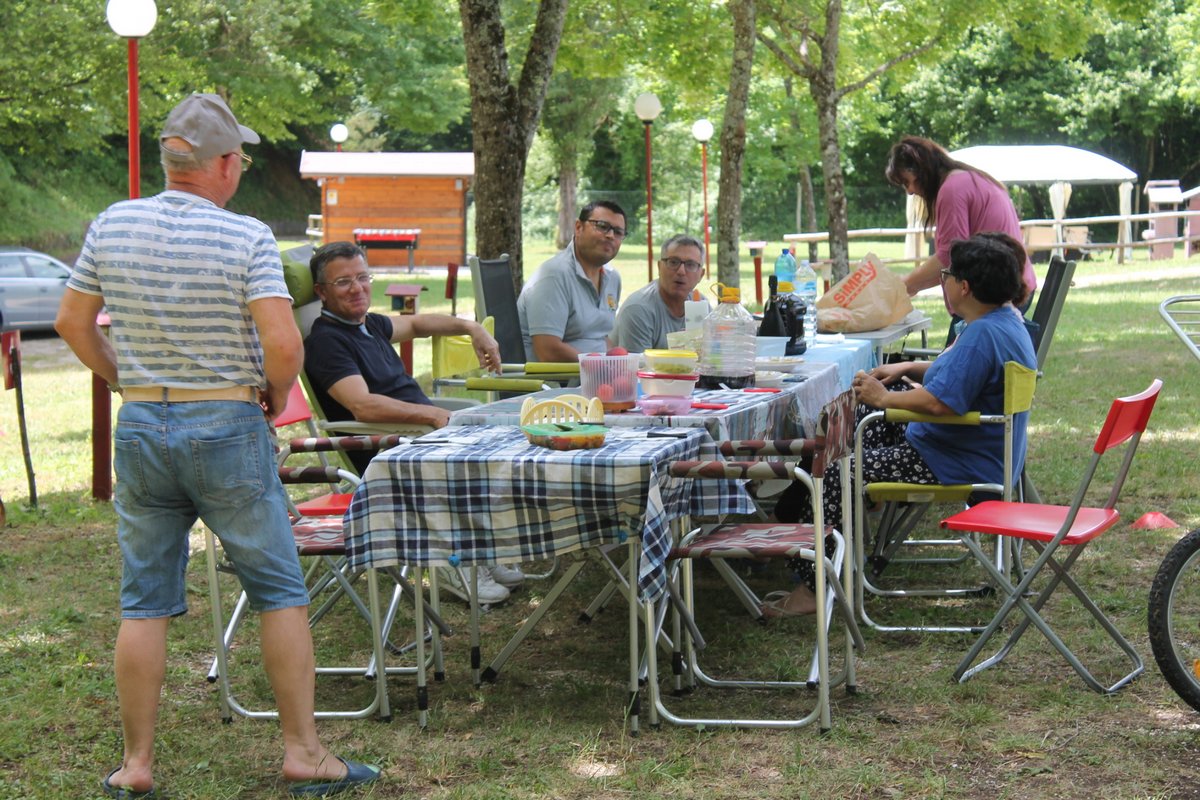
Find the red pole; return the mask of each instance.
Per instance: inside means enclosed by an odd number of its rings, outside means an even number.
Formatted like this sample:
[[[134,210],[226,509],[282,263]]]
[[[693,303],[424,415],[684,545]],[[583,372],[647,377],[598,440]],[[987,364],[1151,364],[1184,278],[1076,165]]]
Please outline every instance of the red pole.
[[[710,260],[709,221],[707,197],[707,142],[701,142],[702,154],[702,167],[703,203],[704,209],[703,213],[704,227],[705,259],[705,278],[709,278]]]
[[[111,405],[111,394],[107,382],[93,373],[92,382],[93,470],[92,479],[92,496],[98,500],[110,500],[112,496]],[[134,200],[140,197],[140,145],[138,58],[138,38],[130,37],[128,41],[128,163],[129,197]]]
[[[132,36],[128,41],[128,124],[129,136],[128,147],[129,169],[129,193],[130,199],[140,198],[140,149],[138,55],[138,39]]]
[[[92,495],[95,499],[108,501],[112,498],[111,405],[111,394],[107,382],[93,373],[92,382],[93,470],[92,477]],[[138,53],[138,39],[132,36],[128,40],[128,163],[129,199],[140,198],[140,147]]]
[[[645,136],[646,168],[646,202],[648,258],[648,281],[654,281],[654,263],[652,233],[652,204],[651,181],[651,121],[644,122]]]
[[[753,258],[755,278],[756,301],[761,305],[763,303],[762,280],[762,261],[761,250]]]

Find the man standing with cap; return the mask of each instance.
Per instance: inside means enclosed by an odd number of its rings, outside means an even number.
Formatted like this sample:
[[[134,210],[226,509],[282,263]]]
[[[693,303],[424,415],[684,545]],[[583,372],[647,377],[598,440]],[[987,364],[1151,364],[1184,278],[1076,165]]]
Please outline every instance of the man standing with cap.
[[[168,620],[187,611],[184,576],[189,554],[188,533],[198,517],[220,538],[254,609],[260,612],[263,662],[275,695],[284,742],[283,774],[293,794],[329,794],[378,779],[379,769],[333,757],[318,739],[314,716],[314,658],[307,616],[308,599],[277,473],[268,422],[281,412],[302,362],[302,347],[273,234],[262,222],[224,210],[251,159],[242,152],[242,143],[259,143],[259,135],[239,123],[219,95],[193,94],[171,111],[159,140],[167,189],[154,197],[115,203],[92,223],[57,316],[56,329],[84,364],[123,395],[114,438],[118,540],[123,557],[122,618],[115,649],[115,674],[124,735],[124,762],[102,782],[106,795],[126,798],[155,796],[153,769],[155,725],[165,671]],[[112,319],[112,343],[95,323],[102,307]]]

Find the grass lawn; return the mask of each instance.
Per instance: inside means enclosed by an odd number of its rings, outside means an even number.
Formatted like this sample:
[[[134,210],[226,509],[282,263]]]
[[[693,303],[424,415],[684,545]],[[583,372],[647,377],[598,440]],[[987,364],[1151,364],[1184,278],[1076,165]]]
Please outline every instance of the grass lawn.
[[[1157,303],[1173,294],[1200,293],[1200,262],[1081,262],[1036,396],[1030,431],[1030,471],[1048,501],[1067,501],[1111,397],[1140,391],[1156,376],[1166,383],[1122,498],[1122,524],[1090,549],[1075,570],[1149,663],[1146,675],[1115,697],[1093,695],[1036,633],[1027,635],[1007,662],[960,686],[949,676],[971,640],[965,636],[867,633],[856,697],[834,690],[834,730],[823,738],[812,728],[795,732],[659,729],[631,739],[623,727],[625,613],[612,610],[582,630],[574,618],[604,582],[601,571],[591,565],[509,664],[497,684],[477,690],[470,683],[465,606],[447,602],[447,617],[458,633],[447,640],[447,681],[431,686],[430,726],[417,730],[411,678],[391,679],[394,721],[321,722],[320,731],[337,753],[383,764],[387,779],[359,797],[480,798],[1178,798],[1198,796],[1200,718],[1173,696],[1153,665],[1144,628],[1146,597],[1157,563],[1183,531],[1200,526],[1200,368],[1157,317]],[[99,797],[99,780],[120,762],[121,741],[111,664],[120,571],[111,505],[90,501],[90,379],[54,335],[24,337],[25,404],[40,499],[36,509],[29,504],[13,391],[0,394],[0,493],[8,507],[9,526],[0,530],[0,796],[7,798]],[[189,573],[190,614],[174,622],[159,734],[158,781],[174,798],[264,798],[282,796],[277,724],[239,719],[222,726],[214,688],[204,680],[211,657],[209,602],[201,549]],[[763,628],[749,623],[709,574],[699,579],[711,598],[701,618],[716,665],[743,664],[770,674],[792,674],[807,658],[812,622],[788,619]],[[1060,597],[1048,612],[1058,631],[1104,676],[1122,665],[1071,604]],[[535,581],[483,618],[483,652],[493,655],[550,587]],[[872,612],[885,617],[987,620],[995,605],[990,599],[939,605],[873,601]],[[726,716],[791,703],[786,696],[706,690],[676,703]],[[341,656],[361,650],[358,628],[348,616],[327,621],[318,645]],[[646,281],[645,249],[630,247],[618,262],[627,292]],[[241,650],[243,692],[269,703],[250,643]],[[448,311],[439,274],[396,277],[431,286],[420,302],[424,311]],[[1128,524],[1150,510],[1171,516],[1183,530],[1134,531]],[[360,680],[320,679],[321,698],[364,692]],[[774,567],[758,580],[764,589],[788,585],[783,569]],[[933,295],[917,299],[945,330],[940,300]],[[470,314],[470,280],[463,279],[458,312]],[[531,270],[552,251],[532,246],[525,261]],[[428,346],[417,346],[418,374],[428,369]],[[752,298],[748,257],[741,285]],[[387,279],[375,282],[380,310]]]

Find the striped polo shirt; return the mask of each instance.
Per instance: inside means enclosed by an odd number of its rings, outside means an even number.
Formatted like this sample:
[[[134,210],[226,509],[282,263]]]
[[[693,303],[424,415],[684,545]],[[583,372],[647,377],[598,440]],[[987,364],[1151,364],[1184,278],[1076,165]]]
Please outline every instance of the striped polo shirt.
[[[224,210],[207,199],[185,192],[169,190],[154,197],[118,202],[99,215],[90,227],[68,286],[80,292],[102,296],[112,321],[112,340],[117,356],[119,382],[123,386],[159,386],[189,388],[265,387],[262,350],[247,304],[260,298],[290,297],[284,281],[278,247],[269,228],[258,220]]]

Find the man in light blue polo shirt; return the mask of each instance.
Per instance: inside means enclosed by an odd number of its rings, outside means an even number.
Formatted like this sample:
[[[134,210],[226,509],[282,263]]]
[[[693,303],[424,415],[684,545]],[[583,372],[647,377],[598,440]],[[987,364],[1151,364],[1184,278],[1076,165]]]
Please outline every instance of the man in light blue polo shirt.
[[[626,232],[626,215],[619,205],[610,201],[596,201],[585,206],[576,220],[574,237],[567,247],[546,261],[525,285],[518,299],[517,305],[527,361],[575,362],[579,353],[607,352],[620,297],[620,274],[608,264],[618,253]]]

